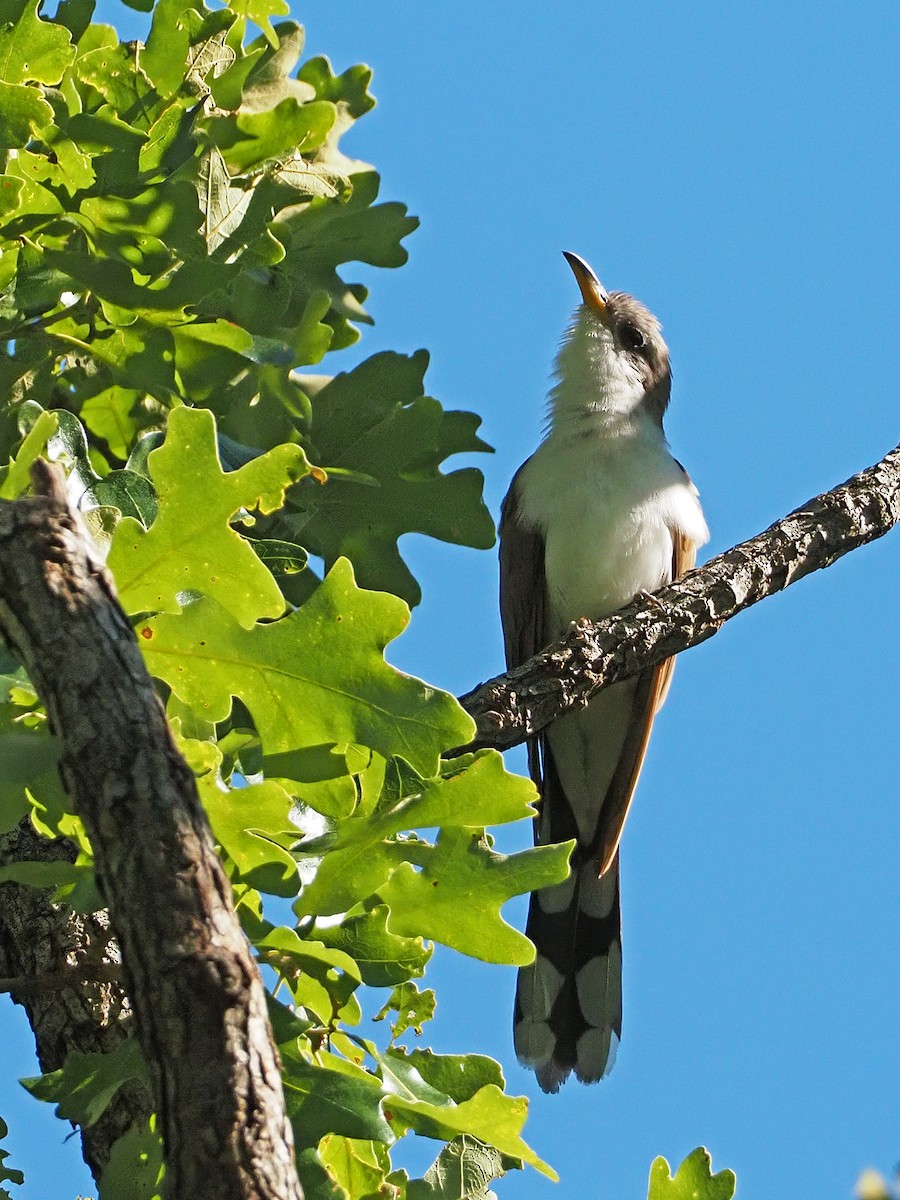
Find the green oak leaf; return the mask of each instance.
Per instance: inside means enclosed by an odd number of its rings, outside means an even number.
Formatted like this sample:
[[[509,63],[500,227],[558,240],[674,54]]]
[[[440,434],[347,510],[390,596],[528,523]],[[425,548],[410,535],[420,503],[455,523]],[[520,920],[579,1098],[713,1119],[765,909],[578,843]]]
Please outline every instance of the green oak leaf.
[[[661,1156],[655,1159],[651,1166],[649,1183],[648,1200],[731,1200],[735,1193],[736,1181],[734,1173],[728,1169],[712,1174],[711,1157],[705,1147],[700,1146],[686,1157],[672,1178],[668,1162]]]
[[[336,1183],[347,1197],[361,1197],[390,1196],[391,1192],[383,1187],[386,1176],[392,1169],[389,1151],[384,1145],[368,1140],[353,1139],[329,1134],[319,1143],[319,1157]]]
[[[501,855],[490,850],[481,831],[461,828],[442,831],[433,853],[419,872],[408,862],[400,864],[377,894],[391,910],[387,929],[401,936],[422,935],[484,961],[522,966],[534,961],[534,948],[529,939],[506,923],[500,916],[500,907],[513,896],[560,882],[568,876],[568,860],[573,843],[540,847],[509,856]]]
[[[52,120],[53,110],[37,88],[31,86],[0,81],[0,147],[21,148],[27,144],[37,130],[48,124]],[[10,165],[14,168],[19,164],[14,163]]]
[[[324,745],[288,753],[263,756],[260,764],[268,777],[280,780],[290,793],[302,799],[303,804],[324,815],[335,818],[347,818],[358,806],[357,778],[379,757],[366,750],[366,765],[352,768],[348,762],[346,752],[348,748]]]
[[[149,1123],[137,1128],[132,1127],[113,1144],[108,1163],[104,1168],[98,1184],[98,1200],[158,1200],[160,1194],[160,1184],[163,1174],[163,1151],[162,1140],[156,1129],[156,1118],[152,1117]],[[137,7],[133,0],[132,6]]]
[[[307,1031],[310,1023],[300,1018],[293,1009],[277,1000],[267,992],[266,997],[267,1009],[276,1046],[286,1042],[293,1042]]]
[[[60,744],[56,739],[15,727],[0,738],[0,834],[11,830],[29,810],[29,803],[25,793],[26,788],[61,807],[66,803],[58,769]]]
[[[328,851],[311,882],[306,885],[294,908],[298,915],[326,915],[342,912],[377,892],[399,863],[412,862],[422,867],[434,852],[427,842],[408,840],[399,842],[390,840],[404,830],[459,826],[472,827],[500,824],[532,816],[536,792],[530,781],[507,772],[501,756],[496,751],[487,750],[443,764],[441,777],[421,780],[413,775],[403,784],[403,794],[397,803],[373,813],[364,804],[356,815],[339,823],[337,829],[321,840],[300,844],[300,856]],[[313,792],[308,801],[315,809],[320,802]],[[281,774],[273,768],[269,774]],[[302,788],[297,790],[307,799]]]
[[[20,1080],[25,1088],[38,1099],[57,1104],[57,1116],[87,1127],[99,1119],[121,1086],[131,1080],[137,1080],[150,1086],[150,1079],[137,1040],[130,1038],[121,1043],[115,1050],[107,1054],[73,1051],[69,1053],[61,1069],[39,1076]]]
[[[185,14],[194,12],[193,0],[157,0],[150,32],[145,46],[140,47],[140,65],[153,84],[160,96],[168,97],[178,90],[186,76],[190,33]]]
[[[336,270],[340,265],[356,261],[382,267],[398,267],[407,261],[407,252],[400,243],[418,224],[417,219],[408,216],[405,205],[395,203],[375,204],[380,180],[375,171],[355,168],[348,178],[352,187],[350,193],[338,202],[328,197],[315,197],[306,205],[291,204],[278,213],[271,227],[272,234],[285,246],[285,257],[269,287],[270,292],[286,292],[284,324],[296,320],[312,294],[322,290],[329,296],[332,309],[328,319],[334,330],[333,348],[343,348],[357,340],[358,332],[349,322],[372,323],[362,304],[368,291],[360,285],[345,283]]]
[[[188,105],[188,99],[182,96],[163,110],[150,127],[146,140],[141,147],[138,154],[138,163],[140,171],[149,175],[162,166],[180,165],[192,155],[188,152],[187,135],[188,118],[185,111]]]
[[[74,42],[78,42],[89,26],[95,5],[95,0],[60,0],[54,16],[54,23],[62,24],[68,29]]]
[[[357,903],[366,900],[378,891],[396,868],[411,861],[423,866],[433,849],[428,843],[410,839],[402,841],[382,842],[373,845],[361,844],[326,854],[318,865],[314,878],[305,887],[292,908],[298,916],[312,915],[325,916],[345,912]],[[418,936],[420,931],[415,929],[409,936]]]
[[[40,0],[4,0],[3,11],[4,20],[0,27],[0,80],[13,84],[21,83],[26,80],[51,85],[57,84],[76,53],[69,32],[64,26],[39,18]]]
[[[359,967],[352,957],[343,951],[327,945],[322,941],[300,937],[297,931],[283,926],[278,926],[256,943],[256,948],[262,957],[286,957],[294,962],[305,972],[323,982],[335,972],[342,972],[350,986],[347,994],[362,982]]]
[[[396,1138],[381,1109],[382,1087],[378,1080],[361,1070],[352,1075],[324,1066],[314,1066],[298,1057],[283,1052],[283,1081],[287,1111],[294,1129],[295,1143],[298,1150],[317,1145],[321,1138],[328,1134],[381,1142],[390,1145]]]
[[[149,455],[148,463],[159,501],[158,515],[148,531],[133,518],[123,518],[115,533],[107,562],[116,579],[120,600],[127,612],[179,612],[179,593],[193,589],[215,599],[242,625],[249,628],[260,617],[276,617],[284,611],[284,602],[273,576],[254,553],[250,544],[228,525],[239,508],[270,513],[282,504],[286,486],[311,470],[304,454],[297,446],[282,445],[233,472],[223,473],[218,456],[212,413],[182,407],[171,412],[165,443]]]
[[[163,615],[142,624],[137,631],[151,672],[168,683],[183,702],[211,721],[225,720],[231,709],[231,696],[238,696],[252,714],[266,754],[320,745],[362,744],[387,757],[399,755],[424,775],[436,771],[441,751],[472,739],[475,725],[453,697],[399,672],[384,662],[383,648],[404,629],[408,619],[407,607],[394,597],[357,589],[350,564],[346,560],[338,562],[305,605],[282,619],[245,630],[212,600],[190,603],[178,616]]]
[[[123,44],[104,46],[79,55],[74,68],[79,78],[98,91],[118,116],[137,130],[145,133],[159,114],[159,101],[150,80],[141,68],[135,66],[132,49]]]
[[[30,487],[30,467],[43,452],[49,439],[53,437],[58,427],[58,417],[55,412],[42,411],[25,437],[15,457],[0,474],[0,498],[8,500],[15,499]]]
[[[6,1166],[6,1159],[10,1156],[8,1151],[0,1149],[0,1183],[9,1182],[18,1185],[23,1185],[25,1177],[22,1171]],[[6,1123],[0,1117],[0,1141],[7,1137],[9,1131]],[[11,1200],[10,1194],[3,1188],[0,1192],[1,1200]]]
[[[41,130],[41,140],[48,145],[50,153],[37,153],[19,148],[17,158],[9,162],[7,168],[11,174],[64,188],[73,196],[81,188],[89,187],[94,181],[95,177],[89,156],[83,152],[55,126],[47,123],[53,115],[51,109],[42,124],[46,127]],[[1,101],[4,116],[9,116],[9,111],[6,102]],[[0,95],[3,91],[4,84],[0,89]]]
[[[279,974],[288,987],[296,1009],[318,1026],[332,1028],[338,1023],[346,1025],[358,1025],[363,1017],[358,1000],[352,993],[352,982],[341,976],[336,981],[326,977],[324,981],[288,964],[283,959],[279,964]]]
[[[260,44],[254,48],[246,50],[243,55],[237,58],[219,74],[207,79],[213,101],[217,108],[234,111],[240,107],[244,89],[249,76],[263,56],[267,46]],[[269,107],[275,107],[273,102]]]
[[[0,179],[0,225],[6,224],[8,220],[30,217],[40,218],[41,224],[47,216],[56,216],[62,214],[63,210],[61,203],[53,193],[36,182],[17,178],[11,174],[1,174]],[[19,288],[16,287],[17,299]]]
[[[458,1103],[469,1099],[484,1086],[492,1084],[503,1090],[505,1082],[500,1065],[494,1060],[484,1055],[447,1055],[437,1054],[430,1050],[415,1050],[407,1051],[396,1046],[391,1052],[394,1056],[404,1055],[412,1067],[416,1069],[426,1082]]]
[[[142,395],[139,391],[113,384],[85,400],[81,406],[79,415],[89,431],[106,442],[111,453],[121,459],[126,459],[142,425],[135,415]]]
[[[351,476],[334,477],[327,488],[317,493],[305,484],[291,492],[285,523],[291,525],[290,507],[299,509],[297,535],[308,549],[330,563],[342,554],[350,558],[363,585],[395,592],[413,605],[420,599],[420,590],[399,553],[398,537],[414,531],[453,543],[488,549],[494,542],[494,525],[482,499],[483,478],[479,470],[470,467],[445,474],[440,465],[452,454],[490,449],[475,435],[480,420],[472,414],[444,411],[437,401],[423,395],[423,382],[428,356],[424,351],[409,357],[391,353],[376,354],[351,372],[326,381],[299,376],[299,384],[312,400],[312,422],[305,445],[320,463],[361,474],[378,483],[361,494],[361,484]]]
[[[296,896],[299,884],[296,863],[292,856],[275,838],[291,828],[289,814],[294,802],[279,784],[268,780],[241,787],[221,788],[215,782],[214,777],[206,776],[200,783],[201,796],[216,838],[231,859],[246,882],[261,892],[288,898]]]
[[[294,800],[276,781],[266,780],[241,786],[227,786],[222,778],[223,751],[206,737],[214,736],[215,726],[198,721],[192,711],[170,694],[167,712],[178,747],[197,777],[197,786],[216,839],[246,883],[260,892],[285,897],[296,897],[299,884],[296,862],[286,847],[296,840],[297,828],[289,819]]]
[[[475,754],[443,764],[441,775],[428,779],[407,780],[404,785],[405,796],[392,806],[342,822],[327,843],[330,851],[371,846],[403,830],[460,827],[480,828],[484,826],[505,824],[534,816],[538,793],[529,779],[507,772],[502,756],[497,751],[484,750]]]
[[[447,1144],[421,1180],[411,1180],[407,1187],[405,1200],[494,1200],[494,1194],[488,1190],[493,1180],[503,1176],[510,1165],[519,1165],[515,1160],[511,1162],[496,1149],[464,1133]]]
[[[435,1088],[423,1078],[406,1056],[402,1047],[392,1046],[383,1052],[369,1041],[366,1048],[374,1060],[386,1089],[390,1094],[403,1096],[416,1100],[423,1100],[441,1107],[453,1105],[451,1097]],[[434,997],[434,993],[423,993],[423,995]],[[417,1035],[422,1030],[416,1029]]]
[[[334,74],[328,57],[316,56],[303,63],[298,73],[298,79],[313,87],[317,98],[345,105],[349,113],[354,119],[363,115],[374,107],[375,99],[368,90],[372,77],[372,69],[363,64],[354,65],[338,76]]]
[[[357,963],[364,984],[379,987],[393,986],[422,975],[432,952],[421,937],[402,938],[387,931],[388,909],[384,906],[377,906],[364,914],[346,917],[340,924],[315,929],[316,934],[326,945],[345,952]]]
[[[385,1019],[390,1012],[398,1013],[396,1020],[391,1022],[392,1042],[399,1038],[407,1029],[413,1029],[417,1035],[421,1035],[423,1025],[434,1017],[436,1009],[436,995],[432,989],[419,990],[414,983],[407,981],[393,988],[389,998],[372,1020],[379,1021]]]
[[[272,109],[256,112],[239,112],[231,115],[209,117],[206,122],[206,130],[212,143],[219,151],[232,174],[241,174],[261,163],[293,153],[313,150],[322,143],[333,125],[336,113],[333,105],[325,101],[312,101],[302,104],[289,95]]]
[[[287,0],[230,0],[230,7],[232,11],[241,16],[245,16],[263,29],[271,45],[277,46],[278,41],[277,36],[271,25],[270,17],[286,16],[290,10]]]
[[[321,1159],[317,1148],[308,1147],[294,1155],[298,1176],[302,1189],[304,1200],[348,1200],[348,1194],[335,1181],[331,1168],[326,1169]],[[356,1144],[368,1144],[356,1139]]]
[[[540,1159],[522,1139],[520,1134],[526,1118],[528,1105],[526,1097],[508,1097],[495,1084],[488,1084],[460,1105],[440,1106],[391,1095],[385,1100],[384,1111],[388,1119],[411,1128],[421,1135],[446,1140],[462,1134],[469,1134],[510,1157],[527,1163],[556,1182],[558,1177],[551,1167]]]

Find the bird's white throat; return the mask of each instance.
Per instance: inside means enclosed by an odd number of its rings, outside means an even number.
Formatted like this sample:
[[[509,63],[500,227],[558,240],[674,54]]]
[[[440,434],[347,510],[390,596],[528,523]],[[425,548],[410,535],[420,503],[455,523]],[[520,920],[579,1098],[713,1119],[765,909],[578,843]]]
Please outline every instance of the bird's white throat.
[[[659,419],[646,412],[643,402],[645,395],[644,385],[634,359],[617,348],[612,332],[583,306],[576,311],[575,318],[565,334],[554,365],[554,384],[548,396],[547,425],[549,431],[583,434],[592,431],[614,437],[642,431],[647,415],[662,438]]]

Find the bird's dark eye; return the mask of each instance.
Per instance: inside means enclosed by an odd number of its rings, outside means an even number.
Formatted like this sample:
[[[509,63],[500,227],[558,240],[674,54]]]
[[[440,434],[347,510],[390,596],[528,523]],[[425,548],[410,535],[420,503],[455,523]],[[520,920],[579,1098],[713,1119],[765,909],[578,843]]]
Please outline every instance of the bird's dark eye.
[[[619,330],[619,339],[623,347],[630,351],[639,352],[646,346],[646,339],[643,333],[634,325],[630,323],[623,323]]]

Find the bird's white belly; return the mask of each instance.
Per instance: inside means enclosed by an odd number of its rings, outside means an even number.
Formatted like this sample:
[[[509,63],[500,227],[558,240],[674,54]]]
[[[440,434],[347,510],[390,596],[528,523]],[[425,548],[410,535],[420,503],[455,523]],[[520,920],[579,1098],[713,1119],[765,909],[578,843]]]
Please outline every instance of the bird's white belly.
[[[671,532],[658,515],[647,511],[648,506],[632,507],[623,505],[617,510],[608,497],[596,494],[574,499],[564,517],[549,521],[545,533],[545,573],[553,635],[558,636],[570,621],[583,617],[598,619],[629,603],[640,590],[652,591],[670,581],[672,575],[673,541]]]
[[[672,580],[673,529],[685,526],[679,509],[688,508],[688,517],[700,511],[692,487],[663,444],[606,447],[586,438],[581,444],[556,446],[546,441],[530,462],[522,490],[522,518],[542,531],[545,544],[544,565],[550,611],[548,637],[561,636],[569,622],[584,617],[598,619],[629,603],[640,590],[651,591]]]

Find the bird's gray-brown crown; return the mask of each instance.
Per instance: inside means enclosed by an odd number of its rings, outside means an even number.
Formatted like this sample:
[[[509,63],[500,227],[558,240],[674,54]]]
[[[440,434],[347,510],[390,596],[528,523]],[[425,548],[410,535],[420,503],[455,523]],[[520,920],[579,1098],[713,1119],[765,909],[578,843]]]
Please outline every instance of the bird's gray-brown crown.
[[[647,407],[662,417],[668,403],[671,387],[671,372],[668,349],[662,336],[660,322],[641,302],[625,292],[606,292],[592,268],[579,256],[570,252],[564,252],[581,291],[585,310],[611,333],[618,351],[628,356],[640,377],[647,396]]]

